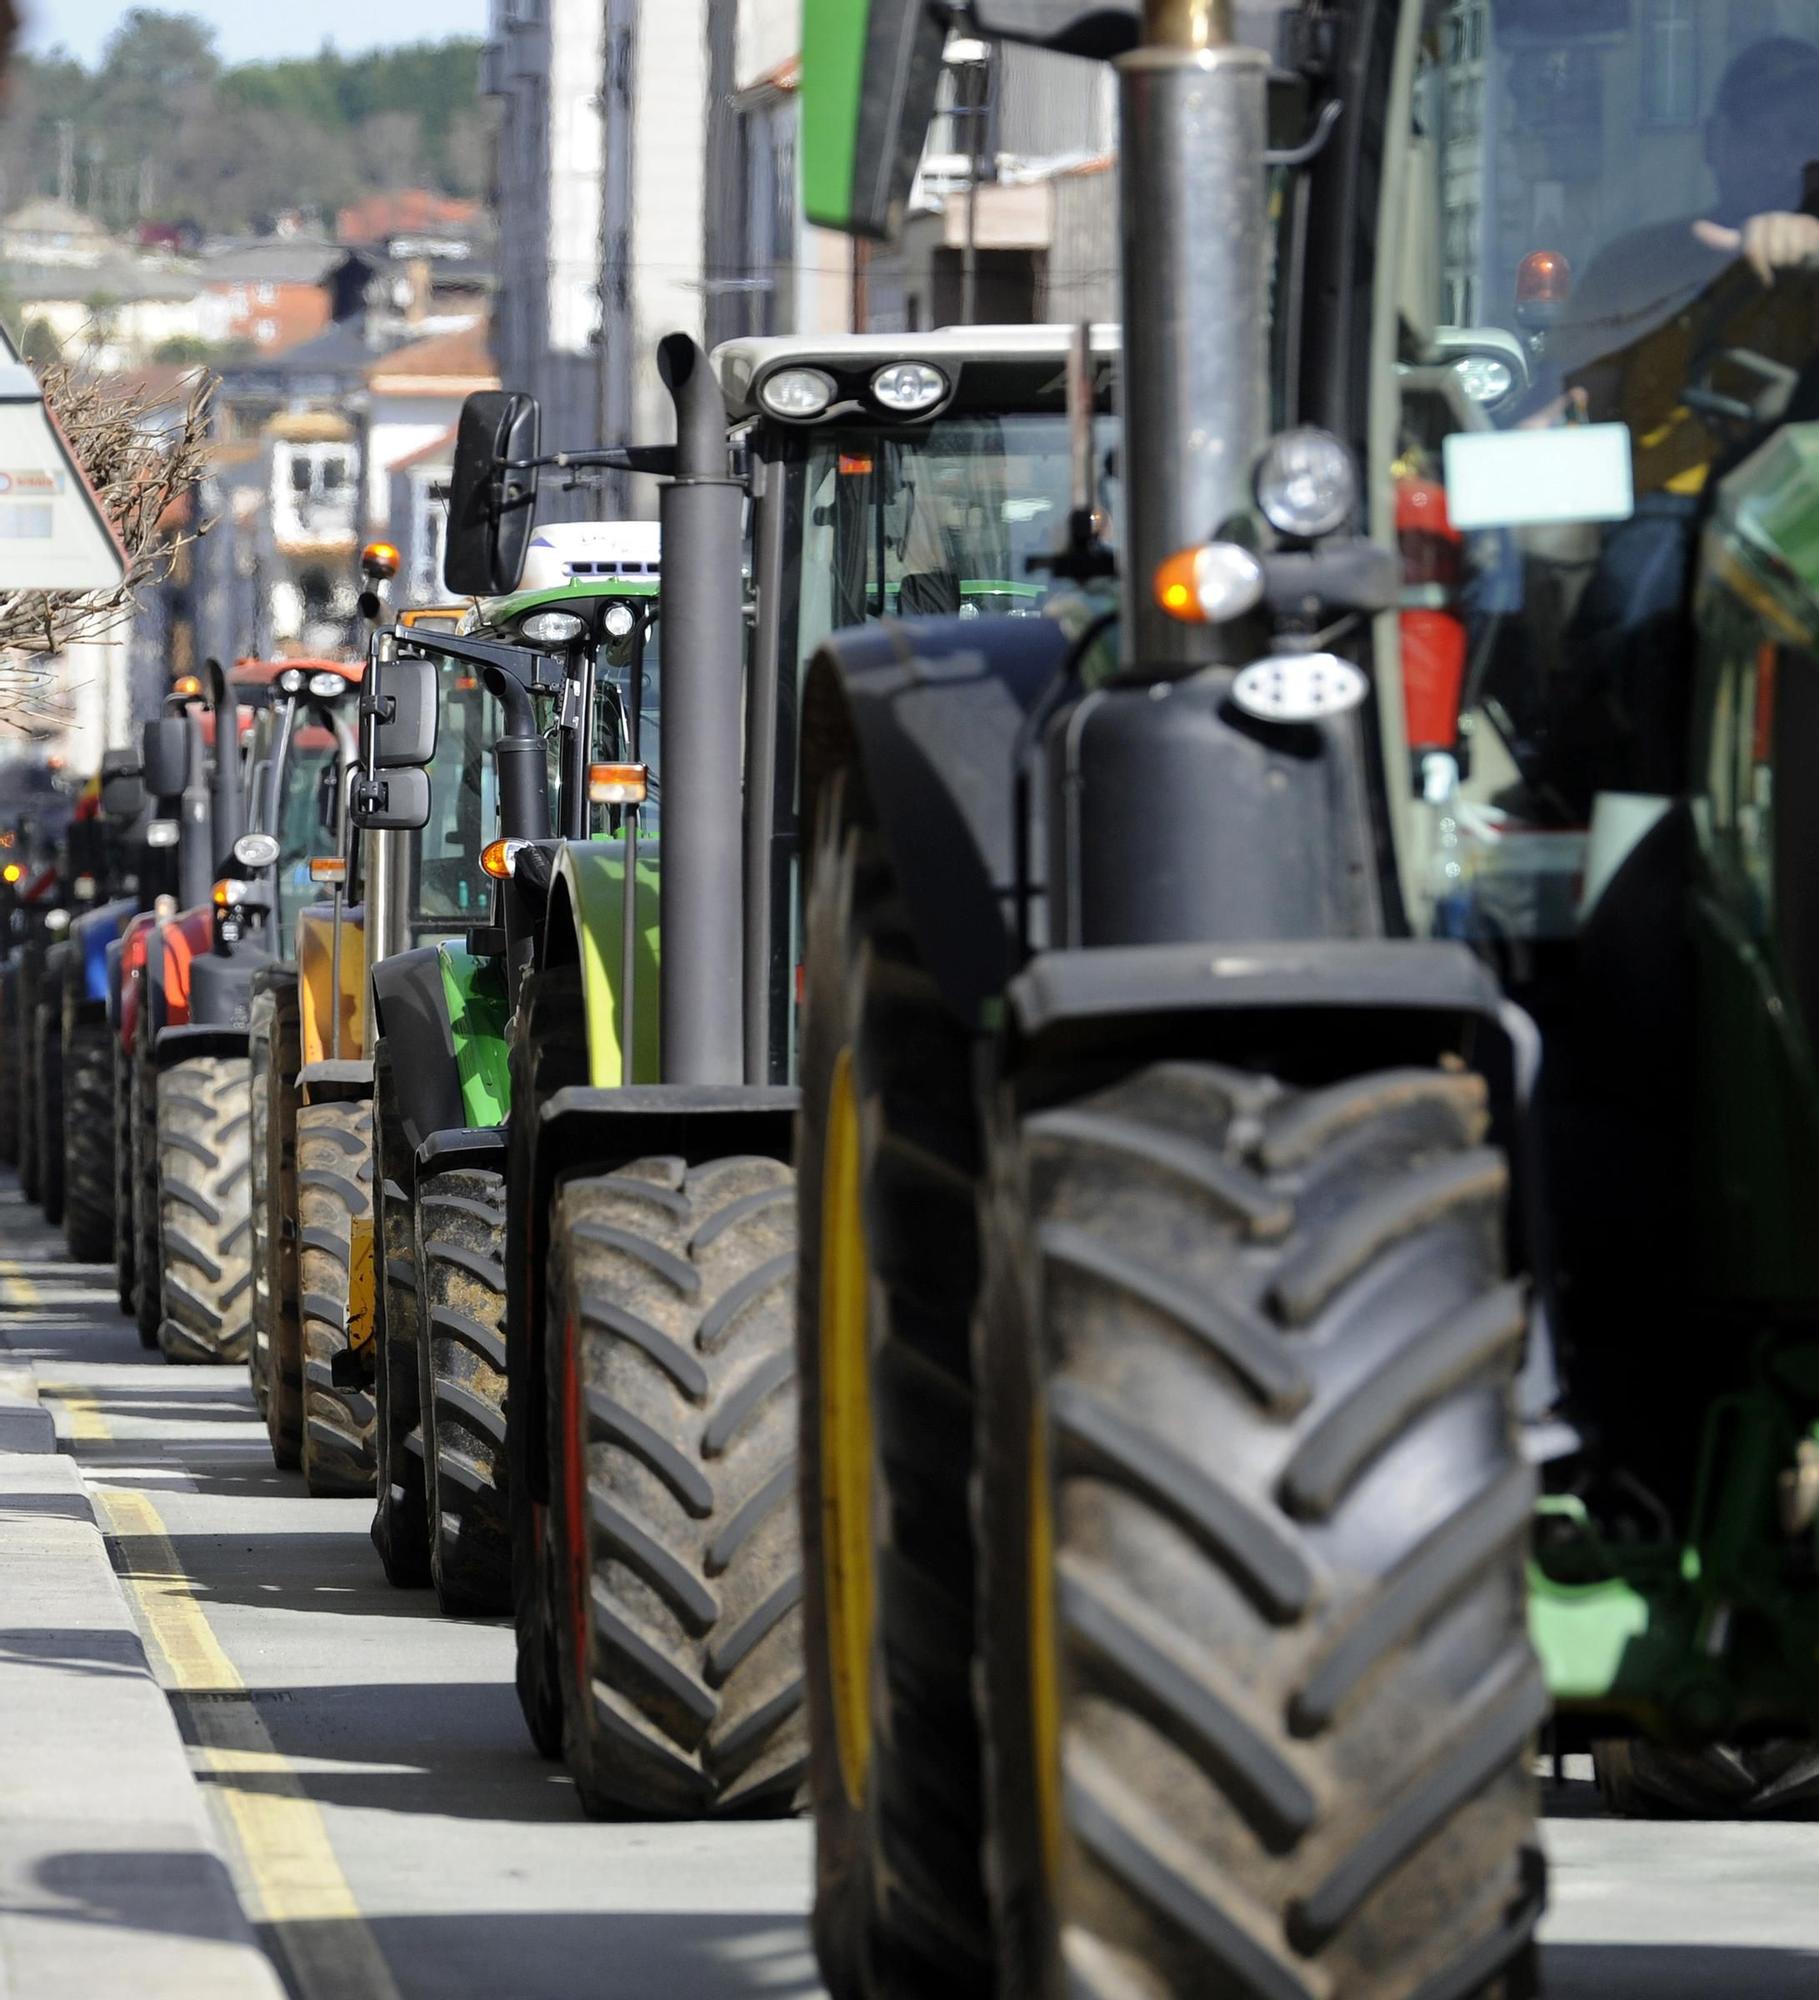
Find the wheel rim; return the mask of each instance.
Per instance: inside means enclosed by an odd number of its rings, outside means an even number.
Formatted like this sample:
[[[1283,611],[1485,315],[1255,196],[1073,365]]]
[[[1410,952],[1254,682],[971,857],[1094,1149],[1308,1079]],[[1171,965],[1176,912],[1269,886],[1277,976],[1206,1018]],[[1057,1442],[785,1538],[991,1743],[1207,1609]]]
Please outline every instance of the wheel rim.
[[[872,1471],[873,1437],[868,1337],[869,1266],[863,1228],[859,1124],[850,1050],[843,1050],[836,1064],[828,1118],[821,1218],[819,1324],[822,1541],[827,1634],[836,1739],[844,1789],[855,1807],[863,1797],[870,1754],[870,1678],[875,1602],[872,1538]]]

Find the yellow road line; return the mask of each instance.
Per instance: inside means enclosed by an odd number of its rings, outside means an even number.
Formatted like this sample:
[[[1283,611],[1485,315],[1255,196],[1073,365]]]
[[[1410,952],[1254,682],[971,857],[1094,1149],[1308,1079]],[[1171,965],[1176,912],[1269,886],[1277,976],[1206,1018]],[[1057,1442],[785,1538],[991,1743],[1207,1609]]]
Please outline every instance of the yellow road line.
[[[30,1310],[40,1305],[42,1300],[37,1284],[22,1271],[15,1260],[0,1259],[0,1309]]]
[[[397,1987],[333,1849],[322,1813],[260,1719],[251,1693],[214,1633],[165,1524],[152,1500],[142,1492],[95,1488],[121,1559],[119,1570],[162,1667],[160,1677],[170,1695],[185,1703],[205,1769],[220,1781],[212,1787],[226,1811],[252,1894],[254,1921],[272,1926],[297,1991],[308,2000],[399,2000]],[[69,1409],[72,1437],[98,1439],[111,1436],[94,1396],[47,1387]]]

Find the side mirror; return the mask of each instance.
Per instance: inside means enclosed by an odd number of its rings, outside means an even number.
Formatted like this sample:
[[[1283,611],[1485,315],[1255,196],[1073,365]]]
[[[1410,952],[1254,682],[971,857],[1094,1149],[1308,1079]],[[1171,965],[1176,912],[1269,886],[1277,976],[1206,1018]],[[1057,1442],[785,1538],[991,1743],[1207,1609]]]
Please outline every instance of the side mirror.
[[[427,767],[434,757],[438,733],[438,673],[434,661],[406,655],[385,660],[378,669],[363,706],[374,719],[371,763],[375,772]]]
[[[139,817],[146,804],[146,792],[139,759],[129,750],[105,752],[102,762],[100,804],[102,815],[110,821],[128,825]]]
[[[352,822],[362,830],[416,832],[428,825],[431,811],[430,777],[424,768],[385,768],[375,779],[355,788],[351,810]]]
[[[191,734],[188,718],[180,714],[157,717],[143,726],[141,765],[144,789],[154,799],[174,798],[183,794],[191,779]]]
[[[496,597],[517,588],[533,524],[537,482],[534,469],[508,470],[539,455],[540,412],[535,398],[519,392],[495,391],[470,394],[460,416],[451,482],[444,577],[447,590],[460,597]]]

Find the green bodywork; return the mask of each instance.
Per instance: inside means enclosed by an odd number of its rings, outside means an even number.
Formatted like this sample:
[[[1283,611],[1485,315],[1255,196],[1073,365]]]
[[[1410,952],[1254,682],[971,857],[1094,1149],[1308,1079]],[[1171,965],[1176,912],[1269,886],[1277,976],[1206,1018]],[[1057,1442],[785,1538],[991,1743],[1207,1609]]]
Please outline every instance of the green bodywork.
[[[510,1103],[506,1037],[508,1003],[503,959],[493,955],[479,956],[456,944],[438,946],[442,985],[451,1028],[465,1120],[470,1127],[489,1127],[504,1122]]]
[[[536,610],[561,609],[574,602],[606,599],[654,600],[660,596],[661,584],[656,578],[589,577],[537,590],[529,590],[486,602],[482,609],[482,624],[485,629],[508,629]]]
[[[1698,1313],[1749,1362],[1744,1385],[1714,1399],[1704,1418],[1695,1496],[1684,1540],[1606,1545],[1576,1499],[1554,1498],[1543,1504],[1531,1593],[1531,1627],[1559,1708],[1622,1719],[1666,1739],[1695,1743],[1749,1731],[1819,1731],[1819,1198],[1819,989],[1811,951],[1819,897],[1805,887],[1817,858],[1798,835],[1819,825],[1802,805],[1819,781],[1819,425],[1783,428],[1724,482],[1701,547],[1693,814],[1698,849],[1690,918],[1696,968],[1697,1074],[1660,1081],[1692,1094],[1698,1112],[1690,1169],[1696,1176]]]
[[[637,873],[636,942],[633,979],[633,1063],[629,1080],[624,1073],[621,1007],[626,869],[623,848],[615,841],[565,844],[557,864],[557,880],[567,886],[579,939],[591,1085],[601,1088],[659,1082],[659,876],[654,845],[641,851]]]
[[[941,11],[912,0],[804,0],[802,25],[803,187],[807,218],[823,226],[865,236],[889,235],[908,197],[935,105],[947,30]]]

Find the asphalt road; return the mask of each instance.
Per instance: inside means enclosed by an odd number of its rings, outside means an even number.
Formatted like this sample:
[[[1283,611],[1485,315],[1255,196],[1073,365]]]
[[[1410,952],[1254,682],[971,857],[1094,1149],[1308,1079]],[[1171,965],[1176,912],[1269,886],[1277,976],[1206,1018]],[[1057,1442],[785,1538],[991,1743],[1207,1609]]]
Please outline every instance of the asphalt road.
[[[172,1697],[243,1901],[297,2000],[811,2000],[820,1993],[805,1932],[812,1835],[802,1823],[715,1827],[588,1824],[563,1773],[534,1756],[517,1716],[506,1627],[440,1620],[426,1593],[398,1594],[384,1583],[366,1536],[371,1503],[309,1501],[297,1476],[275,1471],[241,1370],[171,1368],[147,1356],[112,1306],[110,1274],[70,1267],[9,1185],[0,1188],[0,1342],[33,1364],[62,1439],[96,1492],[157,1673]],[[1553,1894],[1545,1958],[1549,2000],[1805,2000],[1819,1994],[1819,1825],[1700,1826],[1617,1823],[1599,1816],[1588,1784],[1549,1793]]]

